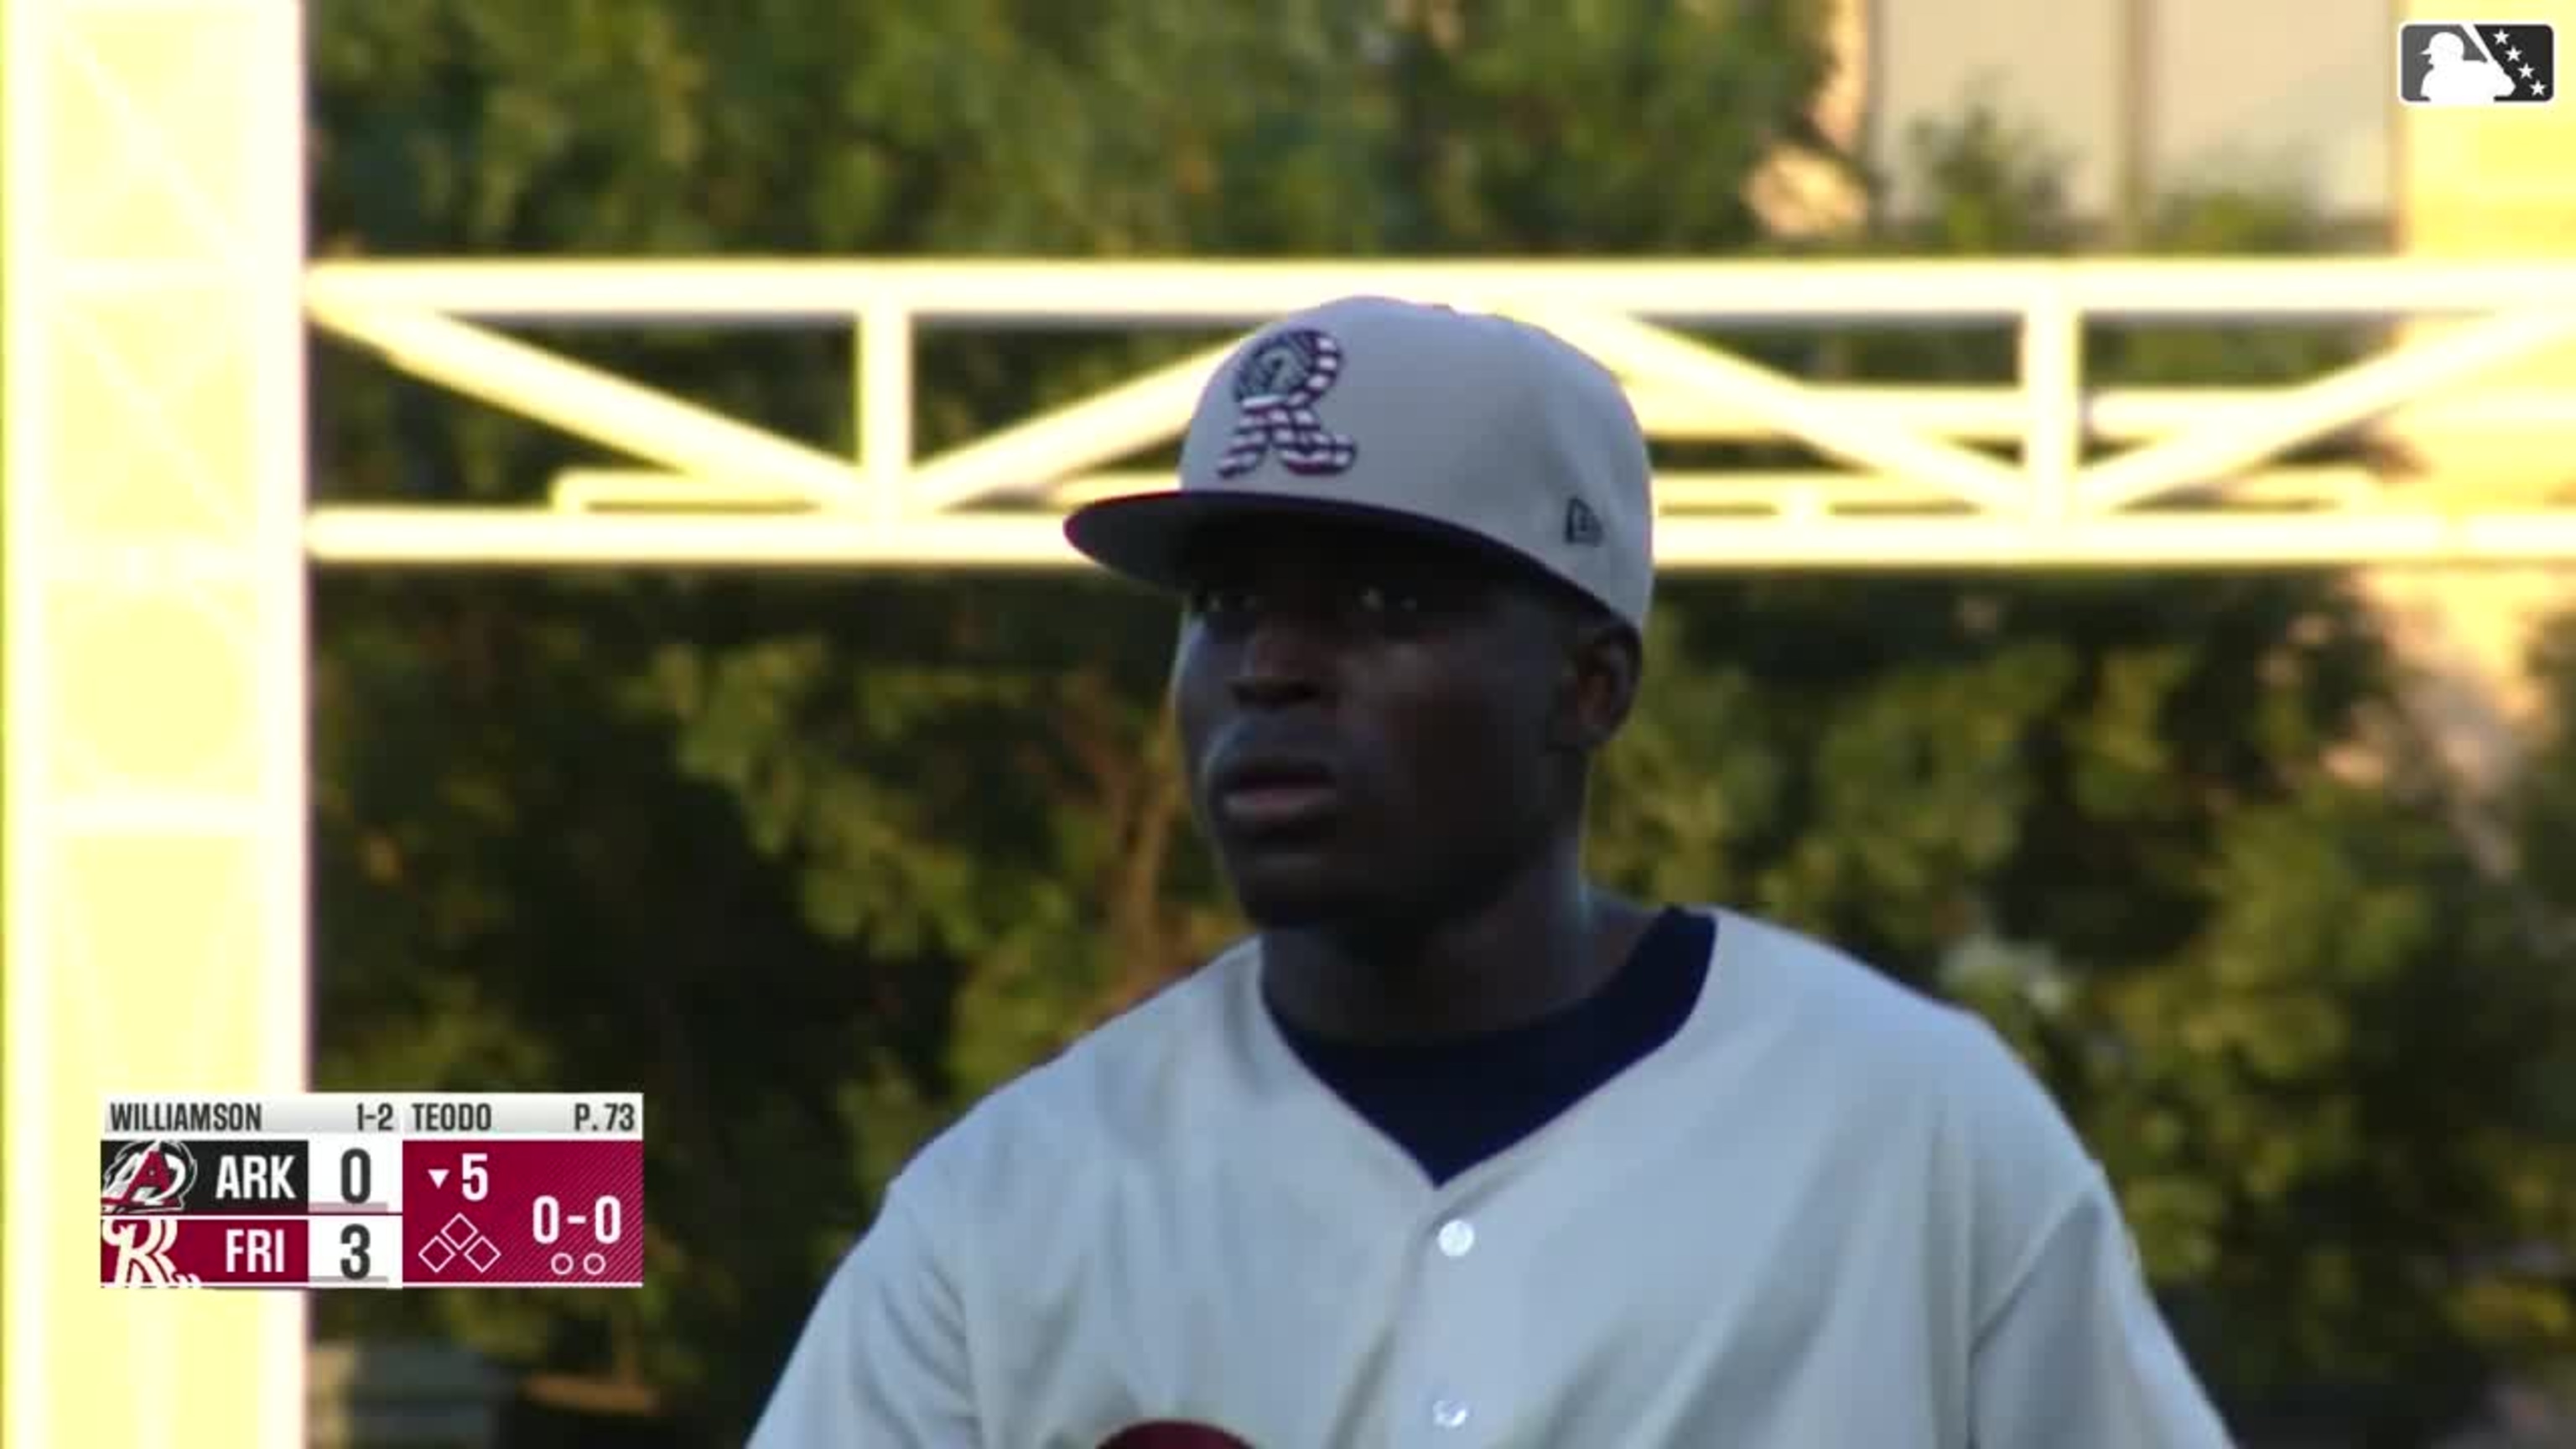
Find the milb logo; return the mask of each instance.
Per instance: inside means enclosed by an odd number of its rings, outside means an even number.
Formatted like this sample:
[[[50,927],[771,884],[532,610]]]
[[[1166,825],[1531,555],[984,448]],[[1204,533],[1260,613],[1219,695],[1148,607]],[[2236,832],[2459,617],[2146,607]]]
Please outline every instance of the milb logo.
[[[2544,21],[2461,21],[2404,23],[2399,28],[2397,57],[2400,99],[2408,105],[2459,107],[2554,104],[2557,96],[2554,25]]]

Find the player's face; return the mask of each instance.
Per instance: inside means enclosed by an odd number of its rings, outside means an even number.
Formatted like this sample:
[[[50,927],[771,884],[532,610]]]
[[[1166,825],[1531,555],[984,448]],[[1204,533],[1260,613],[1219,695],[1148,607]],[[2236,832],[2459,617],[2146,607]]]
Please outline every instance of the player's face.
[[[1397,925],[1470,904],[1528,858],[1561,823],[1563,754],[1550,746],[1565,691],[1568,629],[1544,596],[1480,555],[1345,525],[1267,523],[1209,535],[1198,548],[1173,687],[1196,811],[1245,912],[1264,928]]]

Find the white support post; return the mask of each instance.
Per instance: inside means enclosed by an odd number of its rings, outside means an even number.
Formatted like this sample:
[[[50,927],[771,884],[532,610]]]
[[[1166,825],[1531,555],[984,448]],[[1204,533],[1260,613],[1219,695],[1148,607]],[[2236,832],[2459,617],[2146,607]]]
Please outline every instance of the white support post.
[[[2021,321],[2019,369],[2028,408],[2023,442],[2024,470],[2030,482],[2029,506],[2034,519],[2048,525],[2061,524],[2075,514],[2075,480],[2082,463],[2083,421],[2082,316],[2057,286],[2039,288]]]
[[[913,318],[900,301],[881,298],[870,301],[858,314],[856,417],[861,475],[866,482],[868,514],[883,523],[907,516],[914,507],[910,475],[913,455]]]
[[[8,1211],[0,1249],[0,1441],[27,1449],[286,1449],[305,1443],[305,1304],[298,1294],[117,1291],[99,1283],[94,1183],[102,1097],[118,1092],[289,1093],[305,1088],[309,1029],[305,593],[302,6],[293,0],[8,0],[0,56],[6,72],[0,287],[6,294],[5,656],[0,662],[7,786],[0,810],[6,1057],[0,1123]]]

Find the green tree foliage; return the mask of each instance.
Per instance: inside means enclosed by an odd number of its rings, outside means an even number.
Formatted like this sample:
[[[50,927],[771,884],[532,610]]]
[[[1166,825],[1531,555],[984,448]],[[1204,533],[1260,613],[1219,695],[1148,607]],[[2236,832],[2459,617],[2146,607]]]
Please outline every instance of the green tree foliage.
[[[642,1294],[330,1300],[325,1331],[441,1330],[525,1365],[654,1385],[708,1439],[738,1433],[886,1173],[959,1106],[1197,960],[1235,926],[1190,832],[1161,699],[1174,620],[1160,602],[1087,578],[328,577],[318,593],[319,1070],[326,1084],[468,1089],[634,1086],[649,1094],[654,1286]],[[1598,866],[1638,891],[1770,911],[1990,1014],[2049,1076],[2124,1188],[2151,1270],[2185,1305],[2196,1352],[2246,1391],[2326,1373],[2381,1391],[2391,1431],[2448,1407],[2484,1359],[2563,1345],[2570,1302],[2516,1251],[2571,1240],[2570,1174],[2547,1138],[2554,996],[2548,945],[2454,841],[2448,783],[2425,775],[2390,709],[2395,669],[2365,610],[2331,578],[2234,576],[2136,579],[1755,578],[1668,584],[1644,710],[1602,782]],[[1029,0],[749,0],[736,6],[335,0],[315,6],[319,247],[371,253],[1729,253],[1764,247],[1741,182],[1775,142],[1797,138],[1822,65],[1802,3],[1061,5]],[[320,379],[325,491],[336,497],[520,497],[574,454],[562,443],[331,357]],[[578,349],[808,438],[850,442],[844,339],[577,339]],[[1875,248],[2053,251],[2075,244],[2046,162],[1991,116],[1972,116],[1917,156],[1941,205]],[[922,432],[930,447],[1100,382],[1185,339],[943,339],[925,351]],[[2319,336],[2280,353],[2183,333],[2103,342],[2103,365],[2138,380],[2273,379],[2329,362],[2350,340]],[[2174,249],[2292,249],[2312,240],[2297,206],[2227,190],[2175,199],[2156,238]],[[2001,377],[2008,339],[1865,337],[1809,361],[1848,377]]]
[[[652,1098],[655,1288],[609,1301],[467,1300],[332,1306],[342,1328],[434,1325],[523,1362],[652,1381],[721,1427],[742,1423],[823,1272],[864,1218],[870,1190],[943,1114],[1181,967],[1225,929],[1205,868],[1190,854],[1157,692],[1171,621],[1158,605],[1095,581],[331,579],[319,597],[323,1078],[470,1088],[632,1082]],[[369,3],[317,6],[317,248],[325,253],[1014,252],[1081,254],[1730,246],[1753,232],[1736,184],[1817,80],[1798,7],[1500,6],[1466,28],[1448,11],[1305,3],[1259,10],[780,0],[738,7]],[[385,498],[518,496],[573,455],[561,442],[358,368],[330,368],[320,399],[328,494]],[[576,338],[569,345],[793,432],[847,444],[844,342],[796,335],[753,346]],[[923,438],[930,446],[1115,375],[1136,348],[1079,339],[934,345],[925,356]],[[1703,139],[1693,166],[1653,166],[1607,118],[1620,97]]]

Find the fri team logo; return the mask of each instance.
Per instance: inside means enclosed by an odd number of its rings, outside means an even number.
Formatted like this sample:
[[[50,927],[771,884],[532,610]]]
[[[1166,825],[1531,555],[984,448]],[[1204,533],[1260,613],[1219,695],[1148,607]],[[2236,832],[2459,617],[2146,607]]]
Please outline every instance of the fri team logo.
[[[101,1222],[102,1243],[115,1255],[113,1265],[102,1280],[111,1285],[133,1287],[200,1287],[203,1280],[199,1275],[180,1272],[171,1254],[181,1231],[181,1219],[169,1217],[151,1217]]]
[[[2539,21],[2426,21],[2400,25],[2397,58],[2401,100],[2408,105],[2459,107],[2552,104],[2557,98],[2554,25]]]
[[[109,1216],[173,1213],[183,1211],[189,1194],[201,1178],[196,1158],[185,1143],[172,1139],[148,1139],[130,1143],[116,1154],[103,1172],[100,1206],[102,1215]]]

